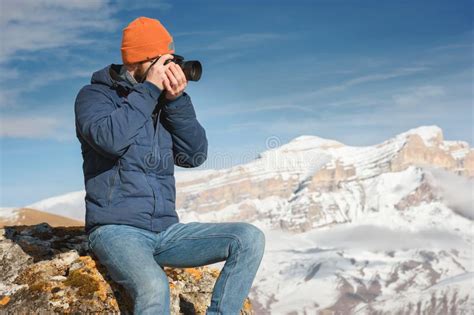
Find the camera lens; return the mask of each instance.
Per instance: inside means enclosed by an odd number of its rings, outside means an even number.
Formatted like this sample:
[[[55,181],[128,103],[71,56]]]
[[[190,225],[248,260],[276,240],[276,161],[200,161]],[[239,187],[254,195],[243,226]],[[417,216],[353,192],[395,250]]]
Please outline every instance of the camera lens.
[[[164,64],[165,65],[170,62],[173,62],[179,65],[183,71],[187,80],[190,81],[198,81],[200,78],[202,74],[202,66],[200,62],[196,60],[184,61],[184,57],[180,55],[174,54],[172,54],[174,58],[166,60]]]
[[[188,81],[198,81],[200,78],[202,74],[202,66],[200,62],[196,60],[192,60],[190,61],[185,61],[182,66],[183,70]]]

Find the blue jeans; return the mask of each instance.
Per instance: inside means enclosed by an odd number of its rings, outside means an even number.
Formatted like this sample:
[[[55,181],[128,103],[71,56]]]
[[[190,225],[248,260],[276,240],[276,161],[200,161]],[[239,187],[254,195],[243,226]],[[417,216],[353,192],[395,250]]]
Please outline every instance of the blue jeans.
[[[126,289],[134,301],[134,314],[139,315],[154,314],[170,314],[170,292],[168,278],[162,268],[165,266],[183,268],[202,266],[226,260],[214,286],[210,305],[207,310],[206,315],[222,314],[227,315],[240,314],[243,303],[249,292],[264,253],[265,241],[264,233],[253,224],[242,222],[228,222],[214,223],[192,222],[186,223],[178,222],[170,226],[165,230],[157,233],[130,225],[110,224],[100,226],[91,232],[88,237],[89,247],[101,264],[105,266],[111,278]]]

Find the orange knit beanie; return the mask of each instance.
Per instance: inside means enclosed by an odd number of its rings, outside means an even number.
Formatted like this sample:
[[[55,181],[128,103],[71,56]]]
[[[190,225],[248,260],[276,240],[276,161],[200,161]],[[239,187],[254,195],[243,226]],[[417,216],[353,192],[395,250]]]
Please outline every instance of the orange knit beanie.
[[[122,43],[121,47],[122,61],[127,64],[149,60],[164,54],[171,54],[175,52],[173,38],[159,20],[145,17],[138,17],[130,23],[127,27],[123,29]]]

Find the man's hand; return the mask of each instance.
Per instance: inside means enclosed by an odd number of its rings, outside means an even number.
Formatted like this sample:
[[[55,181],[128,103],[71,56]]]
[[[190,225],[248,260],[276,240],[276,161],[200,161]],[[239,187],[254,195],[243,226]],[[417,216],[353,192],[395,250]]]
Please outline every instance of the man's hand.
[[[166,71],[166,76],[163,80],[163,83],[166,90],[166,94],[165,95],[166,99],[171,100],[171,101],[176,99],[183,94],[184,89],[187,85],[187,80],[184,73],[179,65],[173,62],[169,62],[169,67]]]
[[[166,54],[161,56],[158,60],[149,70],[147,76],[146,81],[149,81],[155,85],[161,90],[164,90],[163,81],[167,76],[166,75],[165,71],[171,66],[171,62],[165,65],[163,64],[168,60],[172,59],[175,57],[171,54]],[[150,63],[151,65],[151,60],[145,63],[148,67]]]

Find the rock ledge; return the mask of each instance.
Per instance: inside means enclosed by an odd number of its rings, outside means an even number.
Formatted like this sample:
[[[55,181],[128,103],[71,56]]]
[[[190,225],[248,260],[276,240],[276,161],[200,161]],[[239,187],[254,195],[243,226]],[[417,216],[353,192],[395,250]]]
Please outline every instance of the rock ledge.
[[[123,314],[132,314],[132,301],[123,287],[112,280],[106,270],[89,250],[84,227],[52,227],[45,222],[37,225],[7,226],[0,229],[0,314],[7,313],[21,314],[66,313],[79,314],[93,312]],[[170,292],[171,314],[204,314],[210,302],[213,286],[221,270],[205,266],[193,268],[164,268],[170,282]],[[241,314],[254,314],[250,300],[246,298]]]

